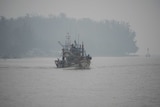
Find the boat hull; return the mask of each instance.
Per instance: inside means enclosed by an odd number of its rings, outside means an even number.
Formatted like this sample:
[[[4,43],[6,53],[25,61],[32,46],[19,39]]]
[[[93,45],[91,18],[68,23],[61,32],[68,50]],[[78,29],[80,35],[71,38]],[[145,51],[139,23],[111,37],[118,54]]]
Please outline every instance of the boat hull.
[[[58,69],[59,68],[63,68],[72,67],[80,69],[86,69],[90,68],[90,62],[91,64],[90,60],[84,59],[86,60],[82,60],[77,63],[74,63],[70,64],[64,61],[65,62],[57,60],[56,59],[55,63]]]

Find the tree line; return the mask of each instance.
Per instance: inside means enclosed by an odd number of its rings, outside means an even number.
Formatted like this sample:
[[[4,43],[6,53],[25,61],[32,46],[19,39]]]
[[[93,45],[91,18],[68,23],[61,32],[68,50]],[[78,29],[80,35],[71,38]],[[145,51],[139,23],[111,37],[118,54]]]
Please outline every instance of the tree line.
[[[53,15],[46,17],[26,14],[28,15],[16,18],[10,18],[8,19],[3,16],[0,17],[0,57],[13,58],[25,57],[44,56],[57,56],[59,51],[61,51],[61,47],[59,45],[57,41],[64,43],[66,33],[69,32],[71,36],[72,41],[76,40],[83,41],[86,48],[87,53],[89,53],[94,56],[124,56],[132,54],[137,52],[138,48],[136,45],[136,39],[135,41],[136,32],[131,29],[129,24],[125,22],[121,21],[121,22],[113,20],[94,21],[94,20],[87,18],[80,19],[70,18],[63,13],[57,16]]]

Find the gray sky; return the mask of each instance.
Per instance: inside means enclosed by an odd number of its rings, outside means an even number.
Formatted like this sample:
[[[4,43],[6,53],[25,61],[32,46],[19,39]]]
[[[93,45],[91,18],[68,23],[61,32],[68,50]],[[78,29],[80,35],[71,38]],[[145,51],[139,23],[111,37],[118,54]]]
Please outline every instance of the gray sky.
[[[140,49],[139,48],[138,54],[145,54],[146,52],[146,48],[149,47],[150,49],[150,53],[153,54],[160,54],[160,0],[0,0],[0,16],[4,16],[8,18],[13,17],[17,17],[26,15],[26,13],[32,14],[36,14],[46,16],[53,14],[54,15],[58,15],[58,14],[63,12],[64,13],[69,17],[78,18],[90,18],[98,21],[106,19],[113,20],[129,22],[131,26],[131,30],[132,29],[136,32],[136,36],[137,44]]]

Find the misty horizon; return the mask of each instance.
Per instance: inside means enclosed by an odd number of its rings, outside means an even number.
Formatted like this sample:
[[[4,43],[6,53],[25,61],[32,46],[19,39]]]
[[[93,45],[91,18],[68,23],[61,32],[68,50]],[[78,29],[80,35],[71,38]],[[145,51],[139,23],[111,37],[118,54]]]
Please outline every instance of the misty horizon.
[[[29,0],[1,0],[0,3],[0,16],[3,16],[8,19],[9,18],[17,18],[25,16],[28,12],[29,15],[37,15],[45,17],[48,17],[53,15],[57,16],[61,13],[65,13],[69,18],[78,19],[87,18],[91,19],[95,21],[102,21],[107,20],[111,21],[112,20],[119,21],[119,22],[123,21],[130,24],[130,28],[134,30],[136,32],[136,36],[135,38],[137,42],[138,43],[136,43],[139,48],[137,52],[138,55],[145,55],[148,47],[150,50],[151,55],[160,55],[160,47],[159,49],[160,43],[160,32],[159,34],[160,23],[159,18],[160,20],[160,14],[159,12],[160,8],[159,3],[160,5],[160,1],[156,0],[140,0],[142,1],[136,0],[130,0],[132,1],[125,0],[121,0],[117,1],[113,0],[95,0],[91,2],[90,0],[59,0],[51,0],[53,1],[47,0],[43,1],[33,0],[35,1]]]
[[[160,0],[0,0],[0,106],[5,107],[87,107],[160,107],[160,38]],[[67,36],[71,38],[67,42]]]

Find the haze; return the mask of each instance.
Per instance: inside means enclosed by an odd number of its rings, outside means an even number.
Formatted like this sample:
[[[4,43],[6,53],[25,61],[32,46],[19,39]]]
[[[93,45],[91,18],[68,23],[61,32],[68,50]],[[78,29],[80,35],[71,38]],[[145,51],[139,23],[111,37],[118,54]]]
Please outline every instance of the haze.
[[[131,29],[133,29],[136,33],[137,46],[139,47],[139,52],[138,50],[137,54],[146,54],[146,48],[149,48],[151,54],[159,54],[160,56],[160,47],[159,49],[160,43],[160,11],[159,13],[160,7],[160,1],[158,0],[116,0],[93,0],[95,1],[87,0],[78,0],[80,1],[74,0],[40,0],[1,0],[0,3],[0,16],[4,16],[8,18],[12,18],[11,17],[15,18],[21,16],[25,16],[27,13],[36,15],[36,14],[44,16],[55,15],[57,15],[61,13],[61,12],[65,13],[68,17],[73,17],[78,19],[83,18],[89,18],[98,21],[107,19],[108,20],[112,20],[123,21],[127,22],[131,25]]]

